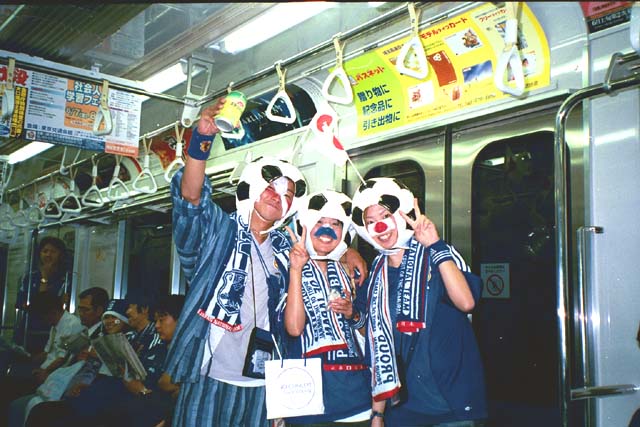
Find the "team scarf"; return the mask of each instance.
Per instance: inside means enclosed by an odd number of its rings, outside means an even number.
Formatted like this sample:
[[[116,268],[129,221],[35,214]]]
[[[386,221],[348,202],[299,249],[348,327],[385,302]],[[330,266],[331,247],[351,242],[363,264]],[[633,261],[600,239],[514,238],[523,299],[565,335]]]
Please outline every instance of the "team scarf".
[[[338,268],[336,261],[327,261],[327,275],[326,279],[316,261],[310,259],[302,269],[302,297],[307,317],[304,331],[302,336],[304,352],[304,356],[308,357],[334,350],[346,349],[348,345],[341,322],[343,316],[334,312],[329,309],[329,301],[334,297],[346,297],[346,292],[350,292],[350,279],[343,268]]]
[[[206,304],[198,310],[198,314],[211,323],[227,331],[236,332],[242,329],[242,321],[240,317],[240,310],[245,289],[251,266],[251,249],[253,238],[249,229],[242,216],[235,212],[230,217],[237,223],[237,232],[234,249],[231,256],[219,281],[212,290],[212,294],[207,300]],[[272,246],[276,260],[287,263],[286,259],[290,246],[285,238],[278,231],[272,231],[270,235]],[[265,274],[270,274],[265,269]]]
[[[428,250],[416,240],[412,238],[408,248],[404,254],[400,269],[400,284],[388,284],[388,265],[387,256],[381,255],[374,260],[372,271],[372,283],[369,294],[368,340],[372,369],[372,393],[374,401],[382,401],[396,394],[401,386],[398,373],[391,320],[390,309],[396,310],[396,327],[400,332],[410,334],[426,328],[427,302],[426,284],[430,278],[430,262]],[[392,305],[389,301],[389,286],[398,286],[398,299]]]

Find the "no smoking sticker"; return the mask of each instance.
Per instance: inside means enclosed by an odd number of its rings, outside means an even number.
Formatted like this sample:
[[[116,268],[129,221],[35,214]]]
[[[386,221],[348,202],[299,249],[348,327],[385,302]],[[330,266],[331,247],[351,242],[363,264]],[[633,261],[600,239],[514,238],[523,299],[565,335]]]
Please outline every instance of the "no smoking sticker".
[[[482,297],[487,298],[510,298],[510,292],[509,269],[509,263],[489,263],[485,264],[481,264],[481,276],[483,283]]]

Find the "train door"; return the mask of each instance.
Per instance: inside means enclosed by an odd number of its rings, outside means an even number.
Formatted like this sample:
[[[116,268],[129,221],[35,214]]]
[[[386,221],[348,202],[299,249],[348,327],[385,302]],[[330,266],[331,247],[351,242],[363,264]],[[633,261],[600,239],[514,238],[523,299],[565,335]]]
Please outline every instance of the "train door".
[[[474,272],[482,277],[484,286],[481,300],[474,312],[473,323],[484,364],[489,405],[488,427],[561,426],[556,275],[554,172],[554,121],[557,104],[547,109],[518,113],[510,117],[457,126],[452,129],[452,158],[451,187],[452,241],[470,263]],[[572,153],[571,194],[575,206],[582,206],[582,172],[581,149]]]

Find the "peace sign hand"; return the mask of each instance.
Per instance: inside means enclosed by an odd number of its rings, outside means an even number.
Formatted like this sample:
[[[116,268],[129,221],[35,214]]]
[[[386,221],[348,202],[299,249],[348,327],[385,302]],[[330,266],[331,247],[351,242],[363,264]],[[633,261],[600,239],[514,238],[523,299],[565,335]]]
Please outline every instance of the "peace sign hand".
[[[438,233],[437,229],[434,223],[424,215],[420,211],[417,198],[414,198],[414,208],[416,216],[416,219],[414,220],[401,211],[399,211],[401,216],[414,230],[414,236],[418,242],[420,242],[423,246],[428,247],[440,239]]]
[[[290,270],[301,271],[302,269],[309,259],[309,255],[306,249],[305,243],[306,239],[306,226],[303,226],[302,235],[299,242],[295,234],[289,226],[285,226],[289,234],[291,239],[294,244],[290,251],[289,256]]]

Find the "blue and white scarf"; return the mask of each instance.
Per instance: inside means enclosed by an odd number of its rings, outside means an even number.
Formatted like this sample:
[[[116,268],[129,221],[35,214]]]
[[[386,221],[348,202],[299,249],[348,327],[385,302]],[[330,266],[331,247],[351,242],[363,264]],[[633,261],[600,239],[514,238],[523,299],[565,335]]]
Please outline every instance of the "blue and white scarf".
[[[350,279],[345,270],[338,267],[338,263],[333,261],[327,261],[327,279],[315,260],[310,259],[302,269],[302,297],[306,313],[307,319],[302,337],[305,351],[304,356],[308,357],[334,350],[339,350],[348,348],[347,342],[344,331],[341,325],[343,316],[330,310],[328,306],[332,295],[344,298],[350,293]]]
[[[251,257],[252,236],[248,226],[244,221],[243,217],[234,212],[231,217],[237,224],[237,233],[235,241],[235,247],[218,284],[212,290],[212,295],[207,299],[207,303],[198,310],[198,314],[211,323],[225,330],[233,332],[242,330],[242,321],[240,317],[240,310],[249,272]],[[283,234],[273,230],[270,235],[272,245],[276,259],[286,264],[286,259],[290,245],[282,235]]]
[[[401,386],[398,373],[391,320],[390,309],[397,310],[396,327],[400,332],[410,334],[426,328],[427,308],[427,298],[426,285],[431,276],[429,253],[427,249],[416,240],[412,238],[409,247],[405,251],[400,269],[400,284],[388,284],[388,257],[384,255],[378,256],[374,261],[372,268],[372,282],[369,293],[368,339],[372,370],[372,393],[374,401],[382,401],[396,394]],[[398,286],[398,298],[394,305],[389,303],[389,286]]]

